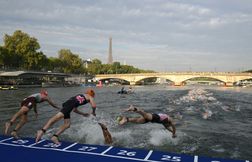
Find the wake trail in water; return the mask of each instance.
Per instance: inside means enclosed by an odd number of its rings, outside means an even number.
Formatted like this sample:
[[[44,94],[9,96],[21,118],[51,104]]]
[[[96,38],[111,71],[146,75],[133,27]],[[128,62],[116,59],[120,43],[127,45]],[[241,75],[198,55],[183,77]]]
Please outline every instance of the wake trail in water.
[[[217,100],[218,99],[214,97],[213,93],[201,88],[197,88],[189,91],[188,94],[185,95],[174,101],[174,104],[177,105],[182,105],[185,107],[180,109],[180,111],[184,112],[187,114],[196,114],[200,115],[202,119],[210,119],[213,115],[217,115],[219,113],[225,111],[223,112],[236,111],[240,111],[240,107],[238,106],[234,106],[232,107],[228,105],[225,105],[221,102]]]

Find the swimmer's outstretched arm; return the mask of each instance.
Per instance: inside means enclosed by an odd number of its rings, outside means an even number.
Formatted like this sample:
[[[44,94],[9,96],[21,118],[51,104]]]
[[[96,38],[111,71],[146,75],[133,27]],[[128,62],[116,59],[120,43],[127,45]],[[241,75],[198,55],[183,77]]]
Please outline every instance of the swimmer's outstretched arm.
[[[176,135],[176,128],[172,121],[169,121],[169,125],[165,124],[164,127],[169,131],[172,133],[172,137],[174,138],[178,137]]]
[[[97,123],[101,126],[103,133],[105,144],[112,144],[113,142],[112,137],[110,133],[105,125],[101,123]]]
[[[45,100],[53,107],[57,109],[60,109],[60,107],[58,107],[48,96]]]
[[[37,104],[35,102],[33,109],[34,108],[35,117],[37,120],[38,115],[37,108]]]
[[[90,98],[90,102],[92,109],[92,113],[95,117],[96,116],[96,112],[95,114],[96,110],[96,104],[93,98]]]
[[[74,112],[85,117],[88,117],[89,115],[89,113],[84,113],[80,111],[76,108],[74,108],[73,111]]]

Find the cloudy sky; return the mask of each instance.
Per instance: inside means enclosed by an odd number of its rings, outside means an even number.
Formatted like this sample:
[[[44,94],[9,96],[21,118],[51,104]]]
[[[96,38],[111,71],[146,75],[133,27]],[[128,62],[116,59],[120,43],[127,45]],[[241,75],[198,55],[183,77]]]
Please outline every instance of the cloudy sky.
[[[168,71],[237,71],[252,69],[252,0],[0,0],[0,45],[3,45],[3,40],[4,34],[13,34],[14,31],[19,29],[33,37],[37,38],[41,46],[41,50],[48,56],[52,56],[56,57],[59,50],[63,48],[70,49],[74,54],[79,54],[82,59],[95,58],[100,59],[103,63],[107,63],[108,55],[109,36],[113,38],[113,57],[114,61],[118,61],[122,64],[126,63],[142,69],[148,69],[161,72]]]

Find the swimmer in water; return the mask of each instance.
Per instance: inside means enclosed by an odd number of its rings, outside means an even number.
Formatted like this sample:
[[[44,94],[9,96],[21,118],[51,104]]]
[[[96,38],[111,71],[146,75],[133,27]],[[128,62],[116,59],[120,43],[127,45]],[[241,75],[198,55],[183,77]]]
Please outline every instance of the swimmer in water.
[[[123,86],[120,91],[116,92],[119,94],[127,94],[128,93],[124,88]]]
[[[51,140],[56,144],[60,144],[59,139],[58,141],[58,136],[70,127],[70,113],[73,111],[78,114],[83,115],[81,116],[88,117],[89,115],[89,113],[84,113],[78,110],[77,107],[90,103],[90,104],[92,108],[92,115],[96,116],[95,112],[96,108],[96,104],[94,100],[95,92],[91,89],[87,89],[85,93],[86,94],[79,94],[75,96],[72,97],[65,102],[63,103],[63,107],[59,113],[58,113],[50,119],[49,120],[44,126],[42,129],[37,132],[36,143],[39,141],[48,128],[58,121],[64,118],[64,123],[59,129],[52,137]]]
[[[18,112],[14,114],[10,121],[5,123],[5,129],[4,134],[7,135],[10,127],[14,124],[17,119],[19,118],[21,119],[14,129],[11,133],[12,136],[17,139],[18,137],[17,132],[27,123],[28,119],[28,113],[33,107],[33,109],[35,113],[35,116],[36,120],[38,116],[37,107],[37,103],[41,103],[45,101],[47,102],[53,107],[57,109],[61,109],[48,97],[48,92],[44,89],[43,88],[40,92],[40,93],[33,94],[24,99],[21,103],[21,106]]]
[[[124,124],[129,122],[133,123],[144,124],[148,122],[163,124],[163,125],[166,129],[172,133],[172,137],[175,138],[176,136],[176,129],[174,124],[171,118],[166,114],[159,113],[159,114],[152,113],[148,113],[135,107],[132,104],[128,109],[124,110],[130,112],[135,112],[141,115],[141,117],[133,118],[129,118],[124,116],[120,116],[118,120],[120,125],[124,125]]]
[[[213,114],[211,110],[207,110],[203,113],[202,114],[202,118],[205,119],[209,119],[212,115]]]
[[[113,142],[112,137],[110,133],[105,125],[101,123],[97,123],[101,126],[103,133],[104,139],[104,143],[107,144],[112,144]]]

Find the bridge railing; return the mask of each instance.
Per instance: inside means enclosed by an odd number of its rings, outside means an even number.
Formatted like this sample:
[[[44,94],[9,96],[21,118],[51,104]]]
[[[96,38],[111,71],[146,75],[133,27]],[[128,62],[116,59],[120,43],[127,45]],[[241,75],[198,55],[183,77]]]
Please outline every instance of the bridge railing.
[[[158,73],[137,73],[121,74],[99,74],[95,76],[129,76],[129,75],[134,76],[138,76],[142,75],[140,76],[156,75],[229,75],[234,76],[232,75],[243,76],[252,76],[252,73],[247,73],[231,72],[162,72]]]

